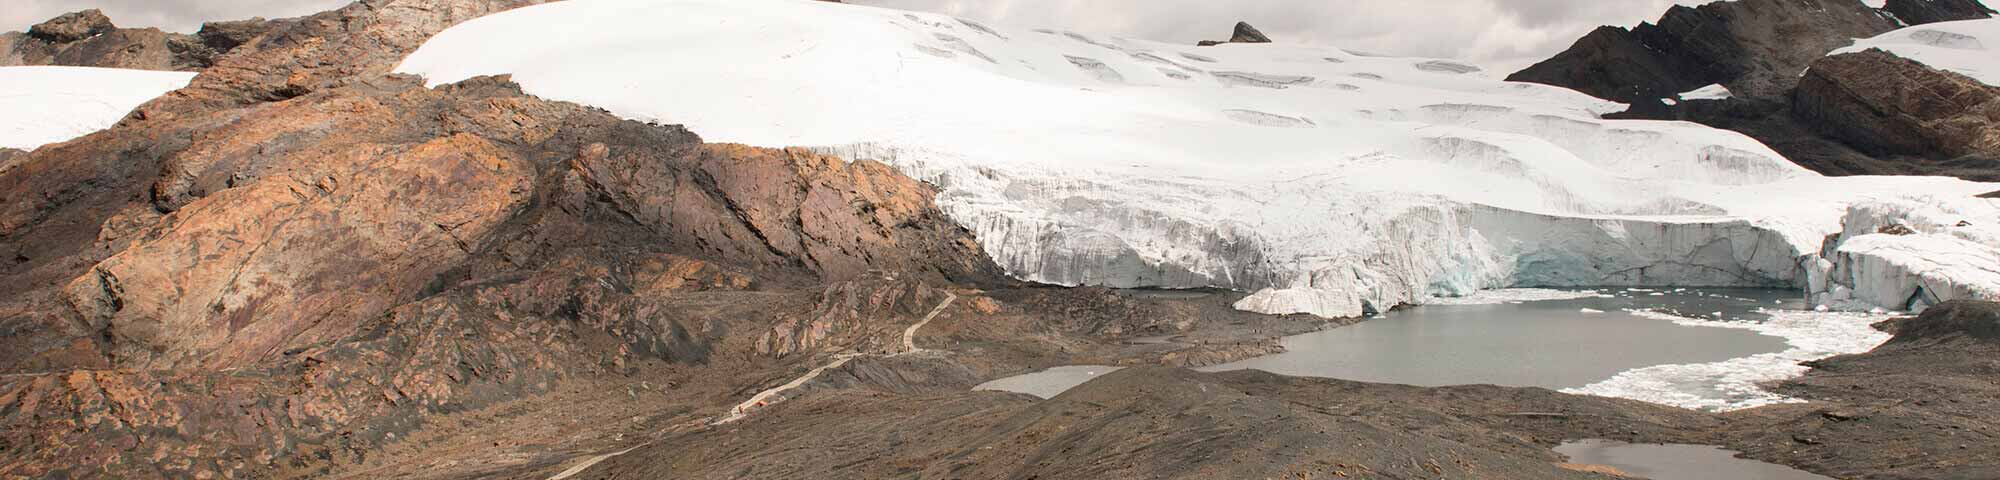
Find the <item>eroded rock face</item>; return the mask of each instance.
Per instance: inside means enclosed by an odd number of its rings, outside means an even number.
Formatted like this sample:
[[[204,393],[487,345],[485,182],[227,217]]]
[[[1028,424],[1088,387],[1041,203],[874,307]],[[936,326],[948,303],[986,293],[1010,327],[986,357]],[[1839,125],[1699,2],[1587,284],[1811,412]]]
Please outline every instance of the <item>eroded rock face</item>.
[[[1875,156],[1902,155],[1945,158],[1976,156],[2000,158],[2000,89],[1959,74],[1942,71],[1878,50],[1831,56],[1814,63],[1802,78],[1792,103],[1793,114],[1819,131],[1850,146]]]
[[[119,29],[100,11],[92,9],[66,14],[34,26],[27,33],[13,32],[0,34],[0,66],[45,65],[97,67],[155,70],[197,70],[209,66],[216,56],[228,51],[204,45],[196,36],[163,32],[155,28]]]

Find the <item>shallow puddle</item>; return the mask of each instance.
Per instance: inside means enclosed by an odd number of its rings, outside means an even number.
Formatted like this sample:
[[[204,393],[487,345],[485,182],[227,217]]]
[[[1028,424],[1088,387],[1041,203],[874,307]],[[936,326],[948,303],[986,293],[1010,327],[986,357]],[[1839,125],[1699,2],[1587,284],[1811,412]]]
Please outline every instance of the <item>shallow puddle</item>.
[[[1122,367],[1098,366],[1063,366],[1032,373],[995,380],[976,386],[975,390],[1003,391],[1030,394],[1044,399],[1051,398],[1078,385],[1085,383],[1099,376],[1119,370]]]
[[[1784,466],[1734,457],[1736,452],[1712,446],[1663,444],[1633,444],[1604,440],[1584,440],[1561,445],[1554,450],[1569,457],[1569,463],[1611,466],[1628,475],[1656,480],[1831,480],[1830,478]]]

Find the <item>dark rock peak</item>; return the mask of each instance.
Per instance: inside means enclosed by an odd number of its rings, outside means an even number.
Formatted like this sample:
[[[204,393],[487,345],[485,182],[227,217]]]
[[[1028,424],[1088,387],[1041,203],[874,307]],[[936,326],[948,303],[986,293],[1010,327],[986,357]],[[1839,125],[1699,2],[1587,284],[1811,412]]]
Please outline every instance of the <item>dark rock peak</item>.
[[[32,26],[27,34],[33,38],[54,43],[65,43],[78,41],[117,29],[110,19],[97,8],[64,14],[45,22]]]
[[[1595,30],[1562,53],[1510,76],[1509,80],[1549,84],[1571,88],[1602,98],[1623,102],[1675,97],[1679,93],[1710,84],[1723,84],[1740,96],[1756,98],[1783,97],[1796,81],[1796,75],[1825,52],[1898,27],[1888,15],[1853,0],[1744,0],[1736,2],[1718,2],[1697,7],[1673,6],[1656,23],[1643,23],[1631,29],[1606,27]]]
[[[1197,43],[1198,46],[1213,46],[1228,43],[1271,43],[1270,38],[1253,26],[1246,22],[1238,22],[1234,27],[1231,39],[1224,41],[1203,40]]]
[[[1903,22],[1909,25],[1919,25],[1939,22],[1988,18],[1999,13],[1983,4],[1979,0],[1888,0],[1882,10],[1887,11]]]
[[[1230,42],[1235,43],[1271,43],[1270,39],[1258,29],[1246,22],[1239,22],[1235,25],[1233,35]]]

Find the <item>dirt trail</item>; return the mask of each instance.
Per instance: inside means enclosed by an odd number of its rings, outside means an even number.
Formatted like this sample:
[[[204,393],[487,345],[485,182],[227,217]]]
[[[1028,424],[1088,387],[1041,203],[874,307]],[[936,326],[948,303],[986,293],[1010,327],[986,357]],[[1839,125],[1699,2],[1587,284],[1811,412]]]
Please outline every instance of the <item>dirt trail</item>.
[[[839,354],[832,362],[815,368],[785,384],[762,391],[732,408],[729,414],[710,423],[711,426],[723,425],[747,418],[753,410],[775,403],[770,399],[782,393],[802,387],[816,379],[827,370],[838,368],[866,354]],[[926,351],[915,346],[914,339],[919,331],[943,312],[959,298],[955,293],[946,292],[947,297],[917,322],[904,330],[902,341],[904,351],[894,355],[904,355]],[[547,480],[565,480],[609,459],[649,445],[649,442],[618,451],[592,456],[553,476]]]
[[[914,338],[917,332],[940,314],[954,302],[957,300],[958,296],[950,292],[946,292],[947,298],[926,315],[922,320],[916,323],[906,329],[903,336],[904,353],[914,353],[922,350],[914,344]]]

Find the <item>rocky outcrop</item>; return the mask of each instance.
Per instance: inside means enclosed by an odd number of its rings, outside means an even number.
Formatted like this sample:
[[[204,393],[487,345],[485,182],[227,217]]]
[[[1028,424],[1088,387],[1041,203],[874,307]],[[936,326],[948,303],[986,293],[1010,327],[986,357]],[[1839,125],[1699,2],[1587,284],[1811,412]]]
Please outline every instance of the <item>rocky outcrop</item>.
[[[1887,0],[1882,10],[1889,12],[1907,25],[1919,25],[1939,22],[1987,18],[2000,13],[1982,4],[1981,0]]]
[[[74,66],[159,70],[197,70],[209,66],[216,56],[228,51],[204,44],[196,36],[163,32],[155,28],[133,29],[118,29],[109,18],[95,8],[66,14],[34,26],[27,33],[15,32],[0,34],[0,66],[45,65]]]
[[[82,11],[67,13],[45,22],[31,27],[27,34],[32,38],[52,43],[70,43],[112,31],[117,29],[110,19],[98,9],[88,9]]]
[[[384,73],[430,35],[456,22],[527,3],[480,0],[382,0],[291,21],[208,26],[206,39],[236,49],[182,90],[141,107],[109,130],[28,153],[0,152],[0,298],[0,441],[0,471],[28,476],[253,477],[305,475],[360,458],[423,427],[428,417],[544,392],[566,379],[624,371],[646,362],[736,368],[835,351],[901,344],[901,330],[942,296],[931,284],[981,284],[1002,278],[968,233],[938,213],[931,188],[882,165],[796,151],[707,144],[685,129],[620,120],[601,110],[533,98],[504,78],[481,78],[430,90],[417,78]],[[759,342],[757,332],[781,332],[787,340]],[[684,393],[692,398],[727,395],[722,390]]]
[[[1937,152],[1890,152],[1825,134],[1831,129],[1814,118],[1801,118],[1792,104],[1803,73],[1829,51],[1909,24],[1988,17],[1992,12],[1976,1],[1892,1],[1879,10],[1849,0],[1746,0],[1712,3],[1696,7],[1673,6],[1657,23],[1642,24],[1634,28],[1601,27],[1550,59],[1511,75],[1508,79],[1569,87],[1598,97],[1631,104],[1630,109],[1609,118],[1684,120],[1745,133],[1807,168],[1830,175],[1949,175],[1978,180],[2000,179],[2000,159],[1978,155],[1948,155]],[[1719,100],[1680,99],[1678,94],[1711,84],[1722,84],[1736,96]],[[1808,112],[1825,107],[1804,106]]]
[[[267,20],[260,17],[247,20],[206,22],[195,35],[203,45],[216,52],[228,52],[244,44],[249,43],[265,33],[283,28],[291,23],[287,20]]]
[[[1253,26],[1246,22],[1238,22],[1234,28],[1232,36],[1228,41],[1202,41],[1197,44],[1200,46],[1213,46],[1228,43],[1271,43],[1271,39]]]
[[[1913,156],[1929,158],[1979,158],[2000,159],[2000,88],[1954,73],[1937,70],[1880,50],[1873,50],[1831,56],[1814,63],[1801,79],[1792,102],[1792,114],[1818,132],[1872,156]]]

